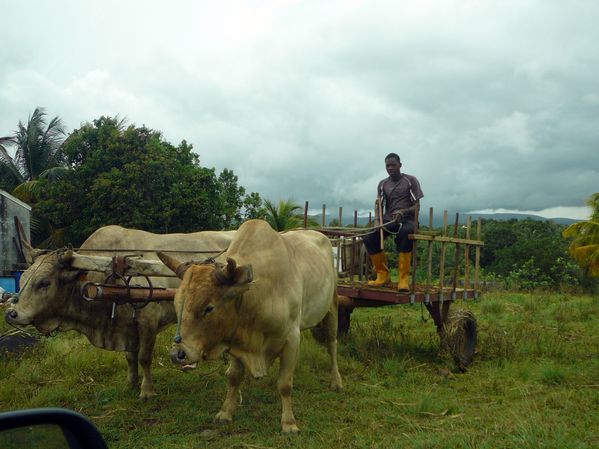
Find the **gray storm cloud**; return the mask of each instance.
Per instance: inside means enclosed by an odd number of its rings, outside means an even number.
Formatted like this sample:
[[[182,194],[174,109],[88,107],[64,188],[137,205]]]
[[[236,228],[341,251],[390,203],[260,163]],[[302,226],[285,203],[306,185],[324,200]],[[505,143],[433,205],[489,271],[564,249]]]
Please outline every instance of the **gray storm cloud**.
[[[371,209],[377,181],[385,176],[383,157],[392,150],[402,157],[404,171],[420,178],[425,195],[422,206],[458,210],[501,209],[535,211],[551,208],[582,206],[586,198],[598,190],[599,53],[594,49],[599,39],[599,2],[584,2],[511,1],[359,2],[179,2],[170,6],[155,2],[105,2],[95,5],[65,1],[42,4],[23,2],[4,6],[8,18],[0,31],[2,64],[0,71],[0,134],[7,135],[39,105],[64,119],[71,130],[102,115],[117,115],[162,131],[169,141],[191,141],[205,166],[234,169],[244,187],[272,200],[292,198],[299,202],[361,210]],[[23,33],[22,23],[35,32]]]

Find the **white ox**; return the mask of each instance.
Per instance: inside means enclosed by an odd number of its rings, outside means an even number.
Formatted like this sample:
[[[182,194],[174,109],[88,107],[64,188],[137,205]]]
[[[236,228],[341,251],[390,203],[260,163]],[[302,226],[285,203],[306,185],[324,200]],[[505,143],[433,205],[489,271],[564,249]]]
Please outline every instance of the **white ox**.
[[[40,255],[37,249],[36,254],[31,267],[23,273],[20,283],[21,289],[17,302],[8,309],[5,316],[8,322],[15,325],[31,325],[44,334],[60,331],[74,330],[85,335],[94,346],[105,349],[125,352],[128,365],[128,380],[136,388],[139,384],[138,363],[143,368],[143,377],[139,397],[145,399],[155,395],[151,372],[152,353],[157,333],[177,321],[172,301],[152,302],[135,312],[130,304],[119,305],[112,319],[112,301],[84,301],[80,291],[83,280],[101,282],[106,278],[106,274],[90,272],[85,273],[71,266],[72,261],[68,256],[60,258],[57,252]],[[155,251],[180,251],[177,256],[187,260],[194,258],[202,260],[210,255],[198,252],[213,251],[213,257],[227,248],[235,232],[219,232],[209,231],[186,234],[156,234],[112,225],[98,229],[81,246],[81,254],[107,256],[134,254],[143,254],[144,258],[153,259],[161,266]],[[156,277],[151,279],[154,287],[178,287],[179,278]],[[110,250],[132,250],[126,252]]]
[[[337,391],[342,389],[342,381],[338,371],[336,356],[337,309],[336,278],[330,242],[325,236],[318,232],[301,230],[278,234],[263,220],[250,220],[240,227],[227,252],[227,264],[184,264],[165,254],[158,254],[165,264],[181,277],[182,281],[175,297],[175,307],[178,317],[178,330],[171,353],[173,362],[183,364],[194,363],[202,359],[216,359],[227,349],[231,356],[228,373],[228,389],[225,400],[215,418],[216,422],[230,423],[237,404],[239,386],[246,370],[256,378],[264,376],[275,359],[280,358],[280,369],[277,384],[282,403],[281,423],[283,432],[298,432],[291,404],[294,371],[298,359],[301,330],[321,325],[326,329],[327,347],[331,360],[331,388]]]

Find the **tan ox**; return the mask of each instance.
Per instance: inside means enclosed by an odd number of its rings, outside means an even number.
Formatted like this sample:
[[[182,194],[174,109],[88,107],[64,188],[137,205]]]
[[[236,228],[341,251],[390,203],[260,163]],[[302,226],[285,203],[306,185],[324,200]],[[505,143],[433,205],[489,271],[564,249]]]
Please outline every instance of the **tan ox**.
[[[331,359],[331,388],[338,391],[342,388],[336,357],[337,306],[336,275],[333,265],[331,245],[326,237],[315,231],[293,231],[279,235],[263,220],[250,220],[240,227],[227,252],[227,266],[212,263],[188,265],[159,253],[161,260],[183,279],[175,297],[175,306],[179,322],[171,357],[175,363],[186,364],[201,360],[217,358],[227,349],[232,357],[228,371],[228,390],[223,405],[214,420],[223,423],[231,422],[237,403],[240,385],[246,369],[255,379],[264,376],[275,359],[280,358],[280,368],[277,385],[282,401],[282,432],[298,432],[291,404],[294,371],[298,358],[301,330],[322,324],[326,330],[328,351]]]
[[[37,256],[32,265],[21,277],[21,291],[16,302],[6,313],[6,320],[13,325],[34,325],[41,333],[48,334],[53,332],[74,330],[85,335],[93,345],[108,350],[125,351],[128,364],[128,381],[135,386],[139,385],[138,362],[143,370],[140,398],[145,399],[155,395],[151,372],[152,353],[157,333],[176,322],[176,316],[172,302],[150,303],[136,312],[129,304],[119,305],[112,319],[112,302],[104,301],[88,302],[83,299],[80,290],[84,273],[71,267],[69,258],[59,258],[57,252]],[[228,247],[234,232],[201,232],[186,234],[157,234],[114,226],[107,226],[99,229],[86,240],[81,247],[81,254],[106,256],[134,254],[143,254],[144,258],[155,259],[160,266],[156,253],[148,250],[185,251],[176,254],[184,259],[205,259],[209,254],[186,253],[186,251],[216,251],[215,255]],[[176,287],[180,282],[178,278],[159,278],[151,278],[155,287]],[[89,272],[84,280],[102,282],[107,275]],[[131,250],[126,252],[117,252],[109,250]]]

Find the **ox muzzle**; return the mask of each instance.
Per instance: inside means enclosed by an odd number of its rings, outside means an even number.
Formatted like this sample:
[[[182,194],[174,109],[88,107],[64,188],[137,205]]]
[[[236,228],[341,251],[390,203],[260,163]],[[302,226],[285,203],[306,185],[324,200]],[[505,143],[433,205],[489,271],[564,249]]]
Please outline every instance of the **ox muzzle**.
[[[184,364],[187,358],[187,355],[183,349],[182,349],[178,346],[173,346],[170,351],[170,353],[171,361],[176,364]]]

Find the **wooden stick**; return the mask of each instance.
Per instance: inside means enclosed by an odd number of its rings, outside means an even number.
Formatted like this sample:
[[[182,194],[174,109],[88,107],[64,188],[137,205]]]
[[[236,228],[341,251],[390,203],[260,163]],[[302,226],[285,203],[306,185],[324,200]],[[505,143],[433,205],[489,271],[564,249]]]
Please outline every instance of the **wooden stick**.
[[[460,271],[460,259],[461,253],[460,248],[460,244],[456,242],[455,252],[454,267],[452,283],[452,299],[455,299],[455,292],[456,294],[458,276]],[[455,223],[454,228],[454,238],[458,239],[459,235],[459,213],[456,213]]]
[[[443,302],[444,298],[443,292],[444,286],[445,257],[445,246],[446,244],[443,240],[441,244],[440,265],[440,274],[439,278],[440,288],[440,301]],[[448,215],[447,210],[445,210],[443,220],[443,237],[447,237],[447,229]]]
[[[426,289],[425,291],[428,296],[430,293],[432,274],[432,254],[433,256],[432,249],[433,241],[429,239],[427,249],[428,253],[428,257],[427,278]],[[430,207],[429,212],[429,230],[433,230],[433,209],[434,208]]]
[[[305,201],[304,216],[304,228],[307,228],[308,220],[308,210],[309,202],[307,201]]]
[[[377,204],[379,220],[379,225],[383,225],[383,218],[382,205],[381,201],[377,197]],[[384,251],[384,232],[382,226],[379,230],[380,234],[380,247],[381,251]]]
[[[464,252],[465,260],[465,270],[464,287],[465,291],[470,289],[470,245],[466,243]],[[466,235],[466,239],[469,240],[471,235],[471,231],[472,217],[468,216],[467,220]]]
[[[341,228],[342,224],[342,209],[344,208],[340,207],[339,208],[339,225]]]
[[[416,280],[417,258],[417,241],[415,240],[413,241],[412,256],[412,275],[411,282],[412,286],[411,289],[411,293],[414,293],[416,289]],[[418,231],[419,223],[419,203],[416,203],[415,213],[414,218],[414,223],[415,233],[419,232]]]
[[[356,229],[358,225],[357,210],[354,210],[354,226]]]
[[[475,271],[474,275],[475,275],[474,283],[475,299],[478,298],[479,282],[480,255],[480,246],[477,246],[475,250]],[[479,216],[477,219],[477,239],[480,240],[481,236],[481,219]]]
[[[322,206],[322,226],[325,227],[326,225],[326,206],[324,203]]]

